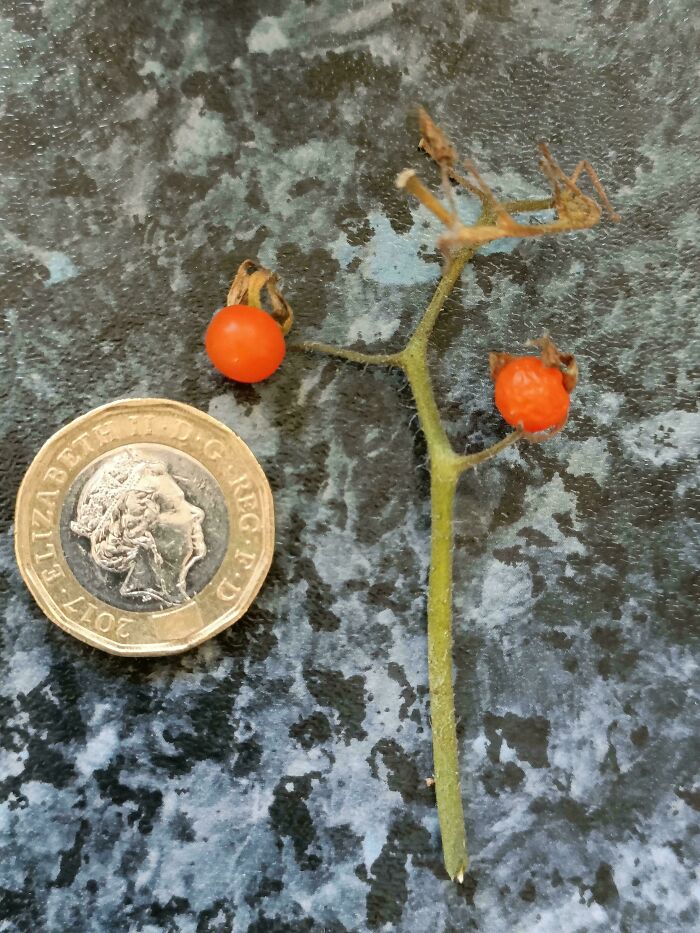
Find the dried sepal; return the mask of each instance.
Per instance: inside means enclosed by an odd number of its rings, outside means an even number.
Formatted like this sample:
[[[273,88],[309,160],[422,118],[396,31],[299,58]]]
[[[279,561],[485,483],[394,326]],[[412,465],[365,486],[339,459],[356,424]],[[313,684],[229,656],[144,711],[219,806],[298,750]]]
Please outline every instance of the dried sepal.
[[[458,158],[457,152],[443,131],[433,121],[425,109],[421,107],[418,112],[421,137],[419,145],[439,166],[452,168],[456,165]]]
[[[578,366],[574,355],[561,352],[546,332],[542,337],[528,340],[525,345],[540,347],[540,356],[544,365],[560,369],[563,376],[564,387],[569,394],[574,390],[578,382]]]
[[[229,290],[226,301],[227,306],[244,303],[244,299],[247,295],[248,289],[248,285],[252,270],[256,268],[255,264],[252,260],[246,259],[240,264]]]
[[[271,314],[274,319],[278,322],[285,336],[289,333],[294,321],[294,315],[291,307],[277,286],[277,277],[273,275],[267,284],[267,292],[270,303],[272,307]]]
[[[494,352],[489,352],[489,366],[491,379],[495,382],[498,375],[508,362],[515,358],[513,355],[508,353]]]
[[[285,335],[289,332],[293,324],[294,316],[291,307],[279,289],[277,283],[277,277],[274,272],[258,265],[249,258],[242,262],[237,271],[228,293],[226,301],[227,305],[246,304],[262,308],[262,294],[264,289],[271,309],[265,309],[277,321]]]

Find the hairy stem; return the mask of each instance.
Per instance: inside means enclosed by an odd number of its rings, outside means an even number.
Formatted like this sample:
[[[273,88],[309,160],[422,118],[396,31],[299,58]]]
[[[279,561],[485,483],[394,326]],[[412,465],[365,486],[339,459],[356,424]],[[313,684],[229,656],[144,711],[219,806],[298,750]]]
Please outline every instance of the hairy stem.
[[[444,428],[436,402],[427,362],[428,341],[445,303],[465,265],[474,255],[474,248],[466,248],[457,253],[447,265],[425,312],[401,356],[402,364],[412,388],[421,427],[428,447],[431,475],[431,556],[428,587],[428,654],[431,722],[436,796],[445,867],[451,879],[461,881],[468,865],[467,845],[462,801],[454,703],[452,651],[452,555],[454,494],[460,473],[456,465],[463,460],[454,451]]]
[[[410,357],[417,358],[425,356],[428,341],[438,317],[444,306],[466,263],[470,261],[476,251],[473,247],[468,247],[461,250],[454,255],[445,268],[431,300],[424,314],[402,354],[403,359]]]
[[[433,462],[436,454],[439,450],[445,459],[451,460],[452,450],[447,434],[443,425],[435,398],[425,355],[421,352],[411,352],[404,350],[401,356],[401,364],[409,380],[414,397],[420,425],[425,438],[432,470]]]
[[[378,365],[401,366],[400,354],[371,354],[317,342],[304,342],[299,344],[292,345],[291,349],[296,349],[320,352],[330,356],[368,365],[372,364]]]
[[[473,468],[497,455],[504,449],[520,440],[524,435],[522,431],[516,430],[491,446],[485,449],[472,454],[468,454],[456,457],[453,463],[453,468],[457,475],[459,475],[469,469]]]
[[[431,722],[436,796],[445,867],[451,879],[461,881],[468,865],[466,837],[461,791],[455,714],[452,665],[452,551],[454,498],[457,478],[448,461],[438,458],[432,462],[431,475],[431,563],[428,590],[428,658]]]
[[[428,307],[404,349],[396,354],[370,354],[320,343],[304,343],[299,348],[316,351],[362,364],[383,364],[402,368],[408,377],[428,450],[431,474],[431,556],[428,589],[428,647],[430,702],[436,796],[445,866],[451,879],[461,881],[468,866],[467,846],[461,791],[454,700],[452,652],[452,561],[454,497],[458,480],[463,472],[490,458],[520,438],[521,432],[515,432],[486,450],[472,455],[457,455],[446,433],[435,398],[427,361],[428,343],[436,322],[465,265],[474,255],[476,248],[470,246],[459,251],[447,263]],[[512,203],[521,211],[538,210],[552,202],[529,201]],[[479,223],[494,222],[486,206]]]

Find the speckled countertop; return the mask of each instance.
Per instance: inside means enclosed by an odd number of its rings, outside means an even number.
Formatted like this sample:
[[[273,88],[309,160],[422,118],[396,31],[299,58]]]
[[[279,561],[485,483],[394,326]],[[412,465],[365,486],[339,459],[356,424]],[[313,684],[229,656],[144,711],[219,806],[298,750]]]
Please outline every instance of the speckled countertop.
[[[697,764],[698,524],[697,476],[698,158],[697,7],[681,0],[504,0],[493,2],[125,2],[74,0],[5,0],[0,28],[3,387],[1,602],[0,931],[313,933],[374,930],[505,933],[672,933],[699,929]],[[508,196],[544,193],[534,143],[545,136],[567,166],[585,154],[599,169],[625,221],[572,237],[511,244],[476,258],[438,325],[433,366],[444,415],[457,446],[471,449],[502,434],[485,371],[489,348],[516,348],[546,327],[580,359],[582,378],[566,433],[547,445],[514,449],[463,480],[457,504],[456,595],[457,704],[472,866],[463,886],[450,884],[441,865],[434,801],[424,779],[432,772],[426,686],[425,593],[429,528],[426,456],[401,376],[293,353],[275,379],[256,388],[235,387],[214,375],[202,350],[202,333],[238,262],[249,255],[277,269],[297,313],[296,335],[369,347],[398,347],[426,303],[438,274],[434,225],[392,185],[407,164],[430,173],[417,150],[413,108],[420,100]],[[271,576],[249,617],[211,642],[177,659],[137,661],[112,658],[73,640],[44,619],[21,582],[12,554],[12,505],[20,478],[42,441],[78,414],[118,397],[151,395],[185,400],[231,425],[252,447],[270,476],[277,506],[277,550]]]

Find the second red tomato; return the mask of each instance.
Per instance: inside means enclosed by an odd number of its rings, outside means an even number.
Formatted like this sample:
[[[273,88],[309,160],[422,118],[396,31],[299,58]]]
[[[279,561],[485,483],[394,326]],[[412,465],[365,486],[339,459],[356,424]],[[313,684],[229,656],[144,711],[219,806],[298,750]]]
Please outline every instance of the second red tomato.
[[[512,426],[534,433],[561,427],[566,420],[569,408],[569,396],[564,387],[563,374],[558,368],[544,365],[541,359],[533,356],[513,357],[497,374],[495,386],[495,403],[503,418]]]

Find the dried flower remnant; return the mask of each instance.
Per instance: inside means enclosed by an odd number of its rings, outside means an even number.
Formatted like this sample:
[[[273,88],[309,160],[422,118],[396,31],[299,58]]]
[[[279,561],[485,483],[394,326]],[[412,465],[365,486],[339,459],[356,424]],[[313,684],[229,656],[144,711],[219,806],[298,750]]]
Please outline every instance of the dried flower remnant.
[[[276,273],[257,265],[252,260],[246,259],[239,266],[228,292],[226,302],[226,306],[245,305],[262,308],[262,293],[265,289],[271,309],[268,313],[276,320],[285,336],[289,333],[294,321],[294,316],[291,307],[278,288]]]
[[[619,220],[594,170],[584,159],[569,177],[564,174],[543,143],[541,166],[552,187],[552,197],[500,202],[471,162],[461,162],[466,174],[458,172],[459,159],[456,149],[424,110],[420,112],[421,148],[439,165],[447,207],[419,180],[414,170],[406,169],[397,177],[397,185],[417,197],[448,229],[438,242],[448,258],[432,299],[403,349],[395,353],[375,354],[318,343],[305,343],[301,347],[365,365],[378,364],[401,369],[409,380],[429,455],[431,482],[431,554],[428,587],[428,660],[434,764],[434,780],[445,865],[450,878],[462,882],[468,863],[460,780],[454,702],[452,662],[452,565],[454,496],[460,476],[521,439],[543,441],[562,428],[535,433],[517,429],[485,450],[465,455],[455,451],[445,430],[436,401],[427,362],[428,345],[435,323],[464,267],[482,245],[504,237],[528,237],[571,232],[597,225],[605,208],[613,220]],[[567,394],[575,387],[578,375],[575,357],[561,353],[547,336],[531,343],[539,347],[541,365],[555,369]],[[450,182],[455,182],[479,198],[483,210],[474,226],[460,222]],[[556,220],[531,226],[517,222],[512,215],[554,209]],[[582,193],[576,182],[584,171],[589,176],[603,205]],[[494,376],[513,358],[506,354],[492,354],[490,361]]]
[[[444,208],[411,170],[405,170],[398,175],[396,181],[397,187],[405,188],[422,202],[449,230],[439,241],[440,248],[448,255],[458,247],[478,247],[498,239],[509,237],[531,237],[570,232],[593,227],[600,221],[604,209],[615,223],[621,218],[613,208],[596,172],[588,160],[580,160],[569,177],[561,168],[544,142],[539,143],[541,155],[540,166],[552,189],[552,199],[509,202],[500,202],[471,160],[461,161],[467,176],[458,173],[455,166],[458,161],[456,152],[425,112],[421,110],[421,127],[423,131],[421,146],[439,166],[443,176],[447,176],[478,197],[482,204],[482,215],[475,225],[464,225],[457,219],[455,211],[448,211]],[[511,214],[552,208],[557,216],[555,220],[534,225],[517,222]],[[577,183],[583,173],[587,174],[602,204],[582,192]]]

